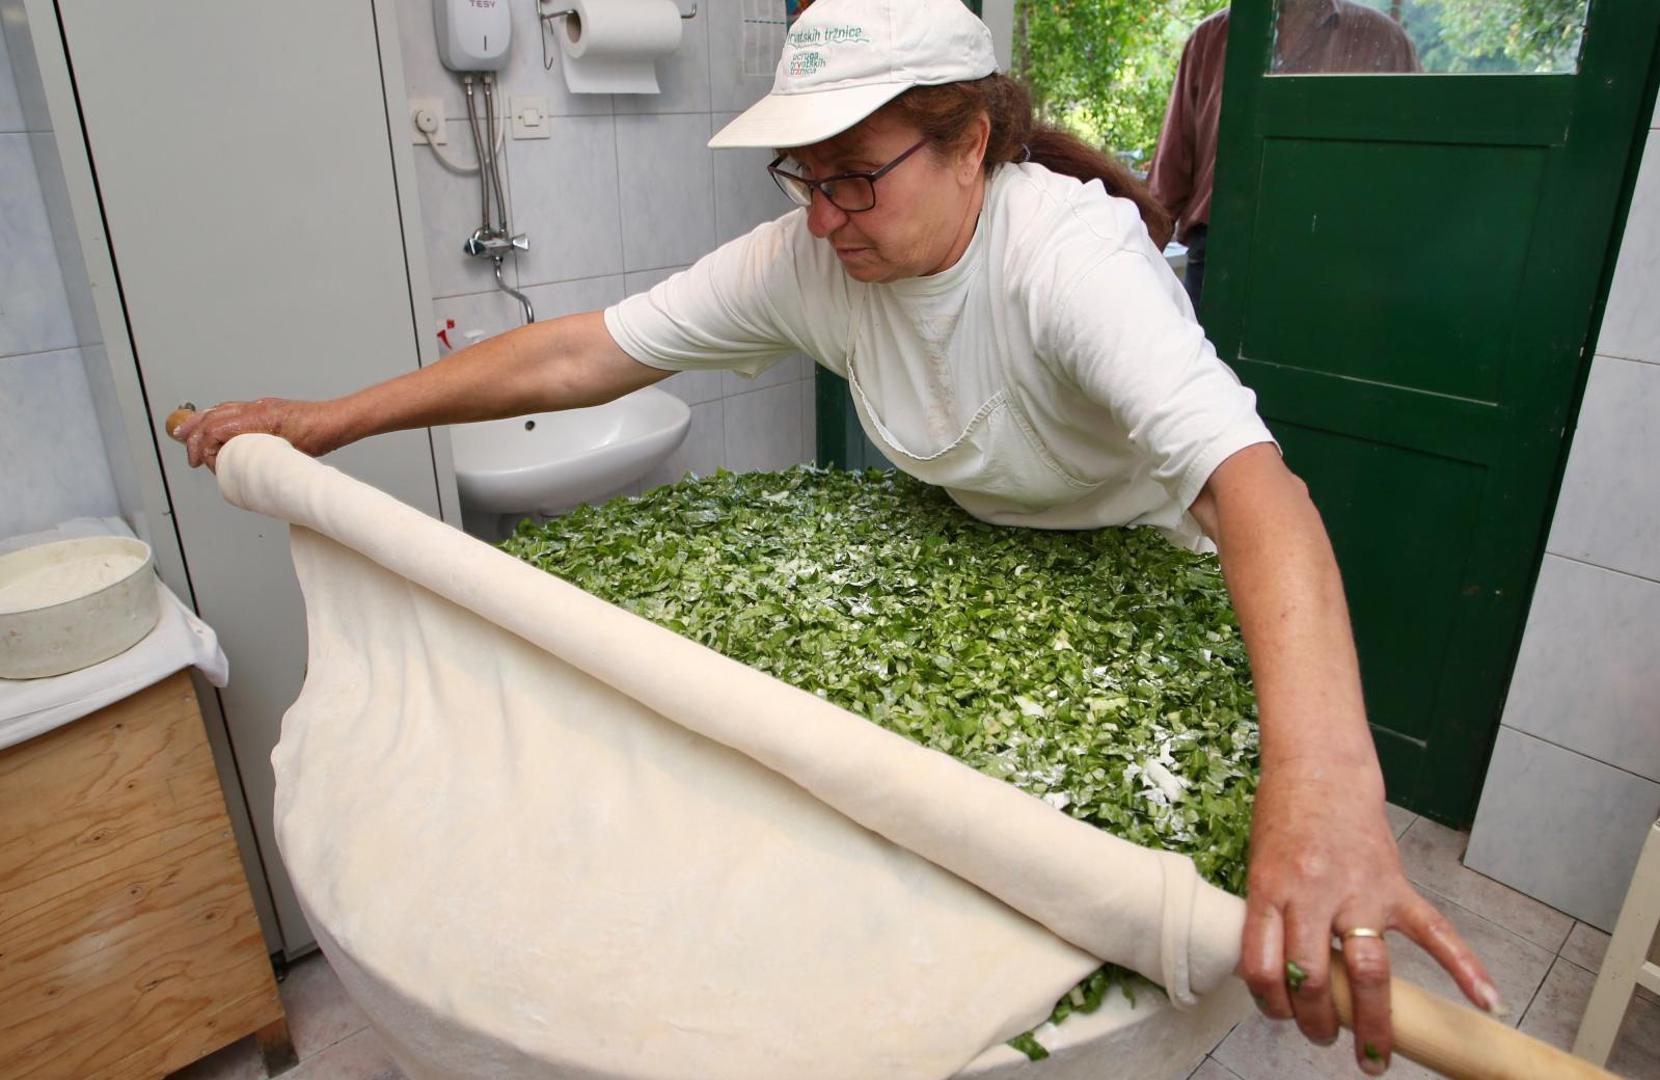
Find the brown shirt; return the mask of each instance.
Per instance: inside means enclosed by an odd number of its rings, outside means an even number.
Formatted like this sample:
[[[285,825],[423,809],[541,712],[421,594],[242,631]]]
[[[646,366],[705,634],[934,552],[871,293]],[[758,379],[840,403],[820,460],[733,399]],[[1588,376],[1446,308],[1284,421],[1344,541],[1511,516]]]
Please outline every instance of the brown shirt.
[[[1178,221],[1177,237],[1185,241],[1194,225],[1208,225],[1213,185],[1229,15],[1226,8],[1202,21],[1185,44],[1148,180],[1150,192]],[[1346,0],[1282,0],[1272,71],[1283,74],[1413,72],[1419,70],[1415,49],[1401,27],[1385,14]]]

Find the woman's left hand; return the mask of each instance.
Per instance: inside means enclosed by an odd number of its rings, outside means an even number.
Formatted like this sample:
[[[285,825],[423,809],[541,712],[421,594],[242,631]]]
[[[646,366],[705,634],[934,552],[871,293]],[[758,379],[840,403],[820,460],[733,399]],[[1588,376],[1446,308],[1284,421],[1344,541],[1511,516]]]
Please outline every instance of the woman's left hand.
[[[1325,764],[1302,769],[1288,763],[1263,774],[1255,804],[1241,972],[1264,1014],[1276,1019],[1295,1018],[1301,1031],[1316,1044],[1331,1045],[1340,1033],[1330,989],[1330,959],[1333,939],[1356,929],[1400,931],[1418,943],[1448,971],[1471,1001],[1490,1012],[1499,1008],[1498,996],[1483,965],[1444,917],[1411,887],[1406,877],[1376,788]],[[1342,958],[1353,994],[1355,1059],[1362,1070],[1374,1076],[1387,1069],[1392,1048],[1389,951],[1382,936],[1349,936],[1342,941]]]

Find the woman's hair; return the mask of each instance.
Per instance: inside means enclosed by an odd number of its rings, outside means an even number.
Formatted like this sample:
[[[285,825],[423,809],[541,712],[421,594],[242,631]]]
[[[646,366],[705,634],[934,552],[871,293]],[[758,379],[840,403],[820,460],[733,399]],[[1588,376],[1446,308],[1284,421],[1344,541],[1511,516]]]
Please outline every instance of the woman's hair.
[[[1123,163],[1066,132],[1034,123],[1029,93],[1022,84],[999,73],[978,80],[909,88],[883,109],[910,124],[938,146],[955,147],[967,140],[972,120],[983,110],[991,121],[984,166],[988,174],[1000,163],[1031,160],[1055,172],[1086,181],[1099,178],[1108,194],[1133,200],[1154,243],[1162,249],[1173,233],[1171,215],[1155,201],[1144,185]]]

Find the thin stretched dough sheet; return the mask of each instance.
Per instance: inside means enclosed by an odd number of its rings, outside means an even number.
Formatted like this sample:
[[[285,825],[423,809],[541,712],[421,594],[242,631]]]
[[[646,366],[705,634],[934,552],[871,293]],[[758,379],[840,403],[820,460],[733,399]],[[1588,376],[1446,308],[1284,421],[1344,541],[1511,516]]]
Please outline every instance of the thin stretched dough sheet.
[[[1104,958],[1161,982],[1182,1006],[1223,983],[1237,963],[1243,903],[1201,881],[1185,857],[1139,848],[1072,819],[1041,801],[596,598],[260,434],[234,438],[219,455],[220,489],[231,503],[292,523],[293,552],[308,611],[308,676],[274,753],[278,841],[305,908],[325,941],[350,957],[359,987],[397,1000],[379,1020],[421,1060],[457,1075],[523,1075],[527,1062],[572,1077],[940,1077],[1043,1018],[1056,998]]]

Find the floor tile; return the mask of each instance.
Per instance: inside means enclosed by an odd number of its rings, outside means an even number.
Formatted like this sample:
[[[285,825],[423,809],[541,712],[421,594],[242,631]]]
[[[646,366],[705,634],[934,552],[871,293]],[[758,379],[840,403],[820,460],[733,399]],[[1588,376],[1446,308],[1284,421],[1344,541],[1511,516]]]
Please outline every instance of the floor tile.
[[[303,1059],[297,1067],[284,1075],[282,1080],[405,1080],[405,1075],[387,1053],[378,1035],[371,1029],[365,1028],[308,1059]]]
[[[1484,963],[1504,1003],[1511,1012],[1505,1021],[1514,1026],[1543,981],[1554,959],[1554,953],[1486,919],[1431,891],[1423,894],[1443,914]],[[1451,1000],[1468,1003],[1454,981],[1429,954],[1401,935],[1393,933],[1390,937],[1392,973]]]
[[[1575,921],[1569,916],[1460,864],[1468,836],[1421,817],[1413,822],[1399,841],[1404,868],[1409,879],[1555,954],[1565,941]]]
[[[1240,1080],[1237,1075],[1214,1059],[1207,1056],[1198,1068],[1190,1075],[1189,1080]]]
[[[1418,819],[1415,813],[1392,804],[1386,804],[1386,814],[1393,834],[1398,842],[1410,825]]]
[[[1595,975],[1563,958],[1558,958],[1520,1025],[1521,1030],[1552,1045],[1566,1049],[1571,1047],[1593,987]],[[1660,1006],[1645,999],[1632,1000],[1608,1063],[1609,1070],[1619,1076],[1637,1078],[1660,1076]]]
[[[1562,957],[1593,974],[1598,973],[1611,936],[1586,923],[1577,922],[1559,953]],[[1660,1004],[1660,996],[1644,987],[1638,987],[1636,993],[1647,1000]]]
[[[318,951],[293,963],[279,988],[296,1052],[302,1063],[331,1046],[364,1029],[368,1019],[351,1001],[322,954]]]
[[[1609,935],[1583,922],[1577,922],[1559,952],[1563,958],[1592,973],[1598,972],[1610,939]]]
[[[1277,1022],[1257,1013],[1239,1025],[1211,1056],[1242,1080],[1326,1080],[1333,1077],[1364,1077],[1355,1061],[1351,1034],[1345,1031],[1337,1043],[1328,1047],[1318,1047],[1308,1041],[1291,1021]],[[1391,1080],[1418,1080],[1437,1076],[1433,1072],[1403,1058],[1395,1057],[1386,1075]]]
[[[267,1076],[256,1041],[252,1036],[248,1036],[206,1057],[183,1069],[169,1075],[168,1080],[266,1080]]]

